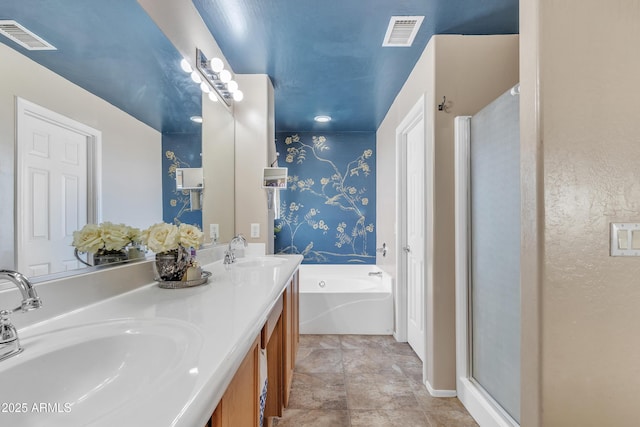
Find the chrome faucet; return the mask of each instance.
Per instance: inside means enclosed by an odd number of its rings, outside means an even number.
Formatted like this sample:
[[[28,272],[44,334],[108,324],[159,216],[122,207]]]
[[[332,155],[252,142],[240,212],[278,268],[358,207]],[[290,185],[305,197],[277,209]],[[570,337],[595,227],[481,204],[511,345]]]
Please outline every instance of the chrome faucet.
[[[0,311],[0,361],[17,354],[22,351],[19,341],[17,330],[11,322],[9,317],[11,313],[18,311],[25,312],[40,308],[42,303],[33,286],[25,276],[18,272],[10,270],[0,270],[0,280],[8,280],[17,286],[22,295],[22,300],[21,305],[10,311],[4,310]]]
[[[224,260],[224,264],[227,265],[234,263],[236,259],[234,246],[238,243],[243,243],[243,246],[246,247],[248,246],[246,239],[242,234],[237,234],[229,243],[228,249],[225,252]]]

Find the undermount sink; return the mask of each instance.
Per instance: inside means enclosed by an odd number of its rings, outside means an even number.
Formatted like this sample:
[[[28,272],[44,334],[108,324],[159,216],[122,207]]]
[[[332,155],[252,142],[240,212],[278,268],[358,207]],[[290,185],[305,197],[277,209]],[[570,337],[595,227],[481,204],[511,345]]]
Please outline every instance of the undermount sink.
[[[4,423],[15,426],[40,425],[91,425],[118,411],[134,410],[140,399],[146,399],[160,388],[185,386],[184,381],[189,381],[189,369],[195,364],[194,357],[203,339],[197,329],[187,324],[167,319],[122,319],[67,328],[32,336],[21,341],[24,350],[21,354],[0,362],[0,375],[3,385],[0,389],[0,403],[15,406],[4,408],[0,417]]]
[[[240,268],[248,268],[271,267],[286,263],[288,259],[274,256],[262,256],[260,257],[256,257],[240,258],[236,260],[236,266]]]

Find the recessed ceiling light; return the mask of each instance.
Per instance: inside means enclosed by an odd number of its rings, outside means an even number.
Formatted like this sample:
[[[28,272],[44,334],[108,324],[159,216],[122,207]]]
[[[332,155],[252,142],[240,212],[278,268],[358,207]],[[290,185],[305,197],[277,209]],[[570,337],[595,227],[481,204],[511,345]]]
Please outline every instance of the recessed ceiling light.
[[[203,121],[202,117],[200,116],[192,116],[191,115],[190,120],[196,123],[202,123]]]
[[[322,123],[330,122],[331,121],[331,117],[326,115],[320,115],[315,117],[314,116],[314,120],[317,122]]]

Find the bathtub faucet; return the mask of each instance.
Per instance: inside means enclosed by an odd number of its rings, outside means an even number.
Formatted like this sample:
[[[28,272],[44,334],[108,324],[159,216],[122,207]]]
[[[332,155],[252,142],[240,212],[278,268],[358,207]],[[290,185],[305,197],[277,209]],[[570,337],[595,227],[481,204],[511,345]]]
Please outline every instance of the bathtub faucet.
[[[368,276],[375,276],[382,277],[382,274],[384,274],[380,271],[376,272],[370,272],[369,271]]]

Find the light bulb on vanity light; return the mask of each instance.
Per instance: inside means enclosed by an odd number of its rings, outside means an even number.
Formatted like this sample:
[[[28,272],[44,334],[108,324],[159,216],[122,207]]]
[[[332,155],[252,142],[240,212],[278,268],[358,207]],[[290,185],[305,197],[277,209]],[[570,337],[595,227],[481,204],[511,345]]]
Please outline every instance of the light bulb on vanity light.
[[[191,78],[195,83],[199,84],[203,81],[202,80],[200,76],[197,71],[194,70],[191,74]]]
[[[213,72],[218,73],[219,73],[224,69],[224,65],[221,59],[216,57],[215,57],[210,60],[209,61],[209,66]]]
[[[201,82],[200,87],[201,91],[207,94],[210,93],[211,90],[209,86],[205,81]]]
[[[219,73],[220,79],[223,83],[228,83],[232,78],[231,73],[227,70],[223,70]]]
[[[227,83],[227,88],[230,93],[233,93],[237,91],[238,89],[238,84],[236,81],[232,80]]]
[[[240,90],[236,90],[233,94],[233,99],[238,102],[242,101],[244,97],[243,92]]]
[[[191,66],[188,61],[184,58],[183,58],[180,63],[181,69],[186,73],[192,73],[193,70]]]
[[[213,102],[218,102],[218,99],[213,91],[210,91],[208,94],[209,99]]]

